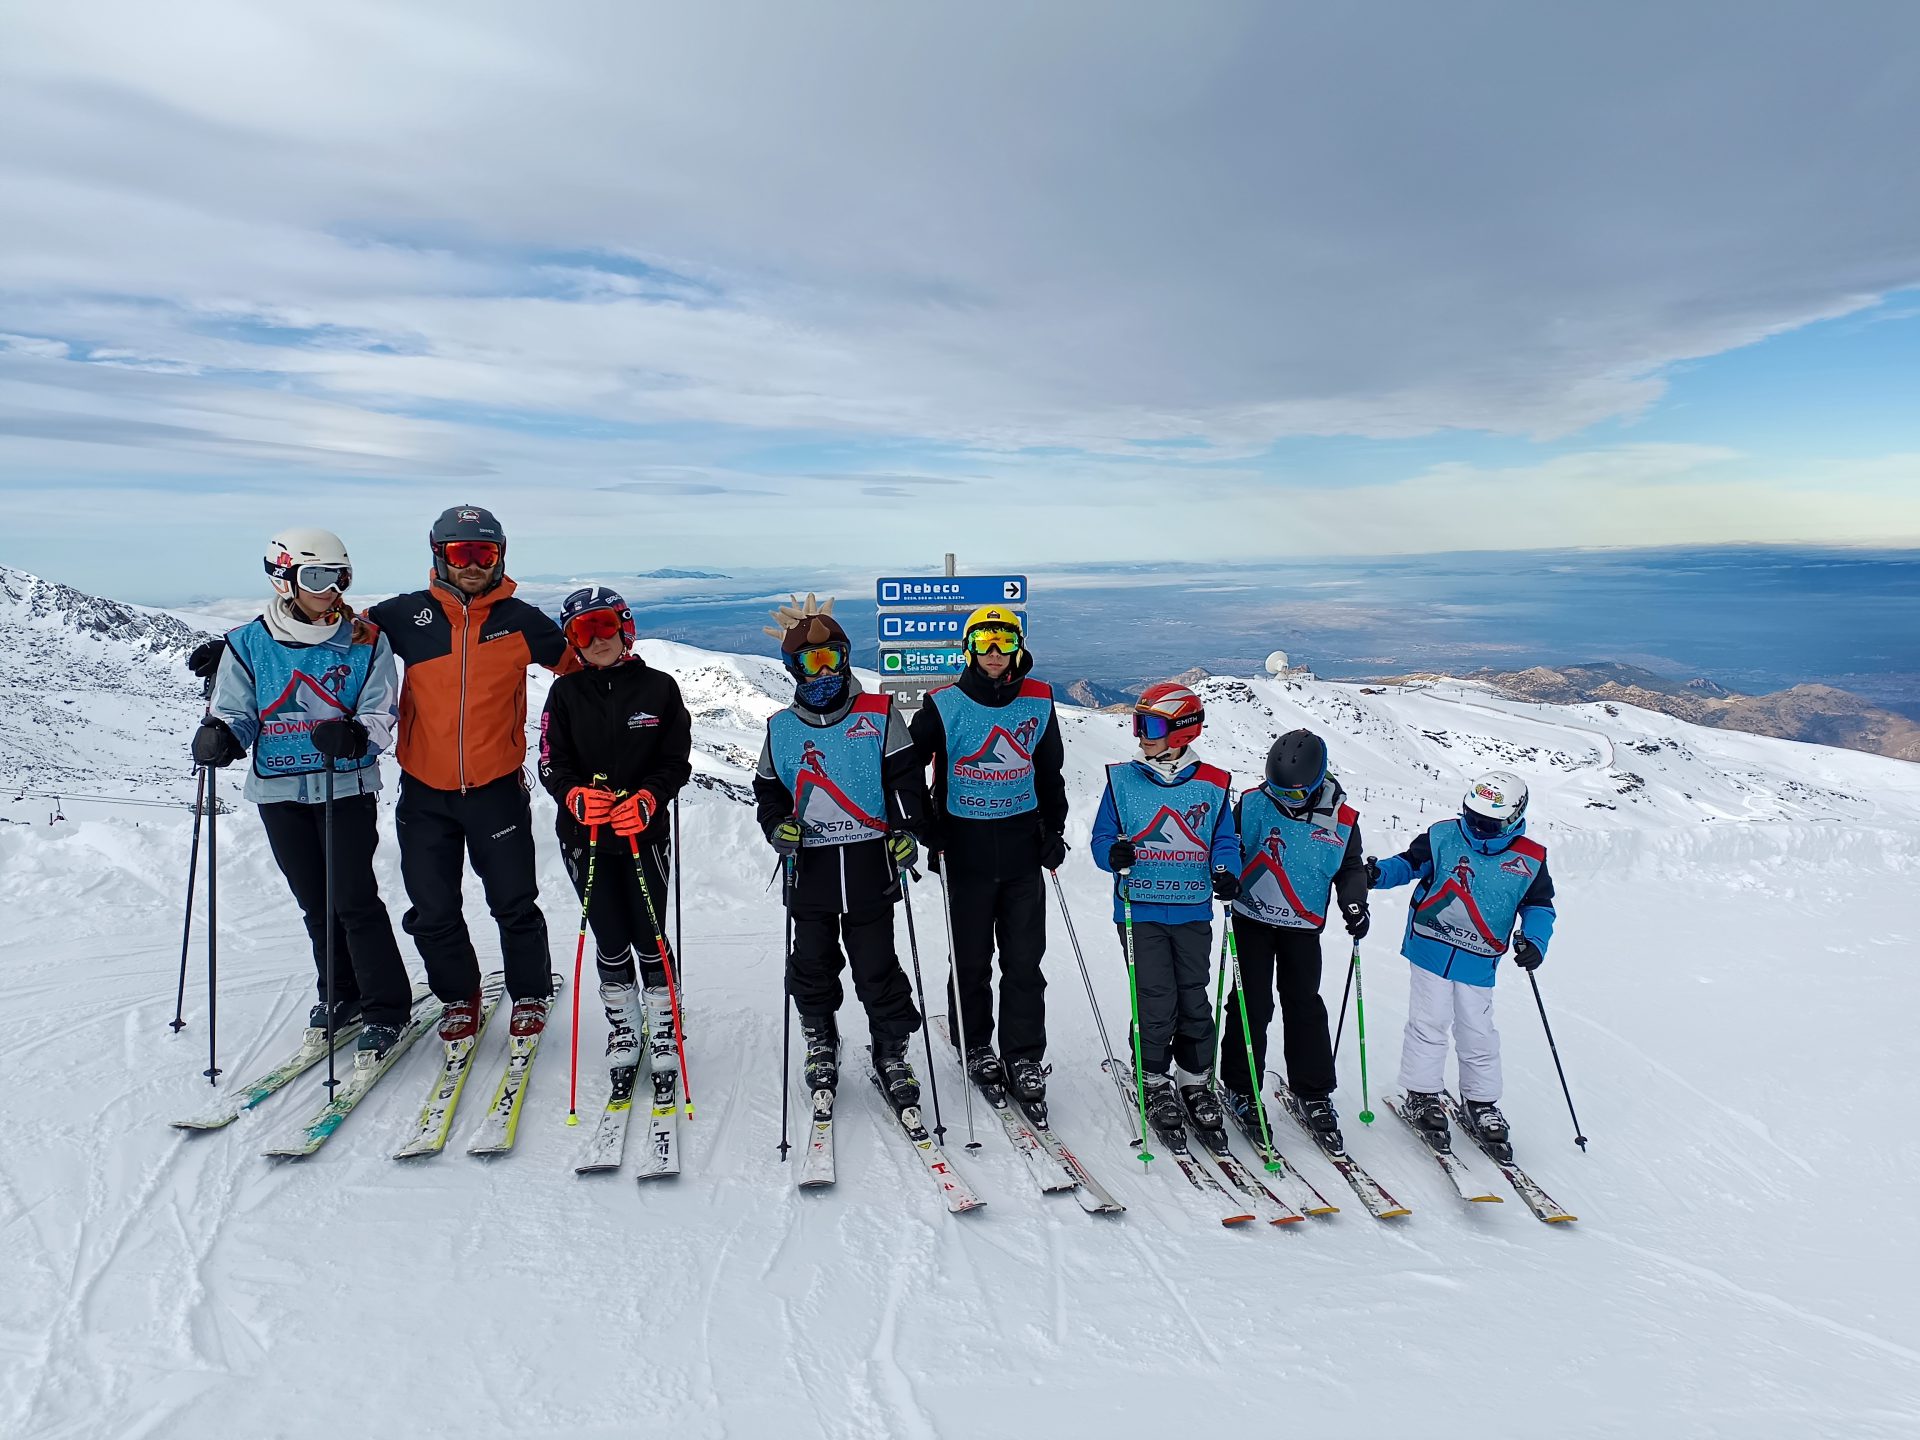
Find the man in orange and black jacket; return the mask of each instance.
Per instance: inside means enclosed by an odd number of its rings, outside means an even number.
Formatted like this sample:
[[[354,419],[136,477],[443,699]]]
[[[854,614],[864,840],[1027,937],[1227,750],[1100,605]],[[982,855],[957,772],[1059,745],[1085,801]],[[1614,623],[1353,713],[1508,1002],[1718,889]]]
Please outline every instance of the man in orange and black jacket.
[[[463,858],[470,857],[500,932],[507,991],[513,999],[512,1033],[537,1034],[552,990],[546,921],[539,908],[528,781],[522,769],[526,753],[526,669],[536,663],[563,674],[579,666],[559,627],[538,608],[514,597],[514,583],[505,577],[505,535],[494,515],[478,506],[457,506],[442,513],[429,533],[435,571],[427,589],[386,599],[365,613],[405,664],[396,756],[403,773],[396,813],[403,877],[411,905],[402,922],[423,958],[432,990],[446,1005],[439,1032],[449,1042],[472,1038],[480,1021],[481,972],[462,911]]]

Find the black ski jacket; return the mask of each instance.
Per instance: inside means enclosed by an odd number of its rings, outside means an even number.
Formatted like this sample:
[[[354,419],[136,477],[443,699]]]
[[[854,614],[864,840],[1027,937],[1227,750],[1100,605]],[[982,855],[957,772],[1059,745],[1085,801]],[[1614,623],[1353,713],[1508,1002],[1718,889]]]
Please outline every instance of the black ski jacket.
[[[559,678],[551,686],[541,721],[539,777],[559,806],[556,829],[563,847],[587,844],[587,830],[565,810],[565,797],[574,786],[591,785],[596,774],[606,775],[608,787],[617,791],[649,790],[659,804],[655,818],[639,838],[643,846],[664,843],[668,834],[667,806],[690,778],[691,720],[673,676],[648,666],[636,653],[620,664],[602,669],[588,667]]]

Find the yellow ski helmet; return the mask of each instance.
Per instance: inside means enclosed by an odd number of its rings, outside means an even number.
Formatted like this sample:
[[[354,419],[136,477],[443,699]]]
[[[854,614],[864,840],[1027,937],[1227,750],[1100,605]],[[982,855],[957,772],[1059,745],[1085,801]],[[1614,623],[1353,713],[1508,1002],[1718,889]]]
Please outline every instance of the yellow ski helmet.
[[[996,648],[1016,661],[1024,647],[1023,632],[1017,615],[1010,609],[997,605],[985,605],[974,610],[968,617],[963,627],[962,646],[970,657],[974,652],[975,631],[982,632],[982,642],[990,649]],[[1011,649],[1005,648],[1010,641]]]

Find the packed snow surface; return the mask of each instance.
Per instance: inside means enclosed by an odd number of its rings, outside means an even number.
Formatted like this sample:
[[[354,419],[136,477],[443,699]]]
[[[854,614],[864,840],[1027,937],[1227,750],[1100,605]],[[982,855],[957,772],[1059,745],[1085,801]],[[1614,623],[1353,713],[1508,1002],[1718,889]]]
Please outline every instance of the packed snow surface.
[[[170,1031],[190,823],[187,811],[119,802],[191,795],[184,745],[198,711],[188,686],[140,683],[148,662],[129,648],[126,686],[49,695],[0,765],[101,799],[4,798],[0,828],[0,1297],[0,1434],[10,1437],[443,1436],[906,1437],[1195,1435],[1909,1437],[1920,1432],[1920,1154],[1897,1110],[1918,1088],[1920,766],[1701,728],[1629,709],[1533,707],[1462,685],[1377,694],[1316,682],[1209,680],[1203,755],[1252,784],[1272,735],[1301,724],[1323,732],[1379,855],[1454,808],[1468,772],[1497,765],[1525,776],[1560,891],[1560,926],[1540,980],[1591,1150],[1579,1153],[1524,976],[1506,966],[1498,988],[1511,1118],[1521,1161],[1580,1221],[1546,1227],[1517,1202],[1468,1207],[1379,1100],[1392,1087],[1407,983],[1396,945],[1408,891],[1381,896],[1363,958],[1374,1127],[1363,1127],[1352,1017],[1340,1052],[1342,1109],[1352,1150],[1414,1213],[1378,1222],[1284,1121],[1282,1144],[1342,1212],[1298,1225],[1223,1230],[1170,1166],[1135,1160],[1057,910],[1049,917],[1054,1121],[1128,1212],[1099,1218],[1037,1188],[982,1108],[974,1154],[956,1070],[940,1068],[949,1153],[989,1204],[953,1217],[864,1084],[842,1086],[836,1187],[802,1195],[779,1160],[782,913],[744,790],[764,721],[789,690],[773,663],[649,642],[645,656],[677,674],[695,717],[697,776],[682,805],[688,1053],[697,1117],[681,1123],[684,1175],[643,1188],[623,1174],[578,1179],[571,1168],[588,1129],[565,1126],[575,908],[537,796],[553,962],[570,986],[541,1051],[514,1154],[486,1163],[463,1152],[503,1055],[504,1025],[490,1030],[448,1152],[424,1163],[388,1159],[425,1095],[435,1046],[417,1047],[312,1160],[280,1164],[258,1153],[316,1108],[313,1074],[220,1133],[187,1137],[166,1123],[205,1107],[209,1014],[201,920],[196,918],[184,1033]],[[230,771],[219,829],[219,1061],[232,1085],[281,1057],[304,1023],[312,975],[298,915]],[[1130,752],[1122,717],[1063,710],[1074,818],[1063,879],[1109,1028],[1124,1045],[1125,971],[1086,839],[1104,764]],[[913,896],[929,989],[947,969],[936,882]],[[583,1113],[605,1092],[590,967],[580,1035]],[[387,791],[380,878],[396,920],[403,909]],[[1323,990],[1337,1009],[1347,947],[1329,936]],[[498,952],[477,886],[467,908],[483,957]]]

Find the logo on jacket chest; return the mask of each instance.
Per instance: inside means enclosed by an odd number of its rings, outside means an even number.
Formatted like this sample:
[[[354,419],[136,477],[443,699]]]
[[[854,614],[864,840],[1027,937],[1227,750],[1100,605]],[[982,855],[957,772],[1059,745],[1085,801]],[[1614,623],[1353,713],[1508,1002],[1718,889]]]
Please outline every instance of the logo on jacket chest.
[[[644,711],[630,713],[626,720],[626,727],[630,730],[635,730],[659,727],[660,717]]]

